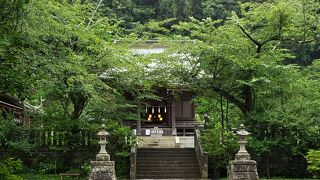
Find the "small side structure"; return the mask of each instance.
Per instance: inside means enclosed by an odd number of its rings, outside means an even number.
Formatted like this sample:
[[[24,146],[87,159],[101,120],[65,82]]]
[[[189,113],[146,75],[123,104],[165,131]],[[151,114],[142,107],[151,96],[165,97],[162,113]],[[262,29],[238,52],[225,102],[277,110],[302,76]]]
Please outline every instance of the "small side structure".
[[[3,94],[0,94],[0,116],[6,117],[12,115],[15,122],[22,125],[30,125],[30,118],[28,114],[28,111],[37,111],[37,109],[33,106],[25,102],[21,101],[16,97]]]
[[[89,179],[90,180],[116,180],[115,165],[114,161],[110,161],[110,156],[107,152],[105,148],[106,148],[107,141],[106,137],[110,134],[105,130],[105,126],[104,123],[101,127],[101,129],[98,133],[97,135],[98,135],[100,139],[99,143],[101,147],[100,152],[96,155],[96,159],[95,161],[91,161],[91,168],[92,166],[91,173]]]
[[[258,180],[259,178],[257,171],[257,165],[256,161],[252,160],[250,160],[250,154],[246,151],[245,146],[248,143],[246,142],[245,137],[251,134],[244,130],[244,126],[245,125],[241,124],[239,129],[240,130],[236,132],[239,137],[239,141],[238,142],[240,146],[240,148],[238,152],[235,156],[235,160],[229,161],[228,172],[228,180]]]

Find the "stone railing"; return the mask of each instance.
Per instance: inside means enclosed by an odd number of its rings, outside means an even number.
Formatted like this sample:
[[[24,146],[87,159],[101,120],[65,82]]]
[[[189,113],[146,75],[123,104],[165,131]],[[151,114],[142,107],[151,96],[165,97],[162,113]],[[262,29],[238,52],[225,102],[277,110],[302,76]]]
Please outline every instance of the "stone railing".
[[[130,179],[136,179],[136,161],[137,151],[137,147],[133,146],[132,148],[131,146],[131,150],[130,163]]]
[[[207,154],[204,150],[202,146],[201,137],[201,133],[199,129],[197,128],[195,128],[194,139],[194,145],[197,158],[199,165],[201,176],[201,178],[206,179],[208,178],[208,158]]]

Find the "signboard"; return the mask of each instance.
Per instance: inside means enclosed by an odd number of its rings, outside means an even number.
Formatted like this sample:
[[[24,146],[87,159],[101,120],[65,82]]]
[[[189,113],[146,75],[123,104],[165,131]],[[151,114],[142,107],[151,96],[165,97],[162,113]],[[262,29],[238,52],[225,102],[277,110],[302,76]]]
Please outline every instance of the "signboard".
[[[149,130],[151,130],[151,136],[162,136],[164,132],[161,128],[155,127],[154,128]]]

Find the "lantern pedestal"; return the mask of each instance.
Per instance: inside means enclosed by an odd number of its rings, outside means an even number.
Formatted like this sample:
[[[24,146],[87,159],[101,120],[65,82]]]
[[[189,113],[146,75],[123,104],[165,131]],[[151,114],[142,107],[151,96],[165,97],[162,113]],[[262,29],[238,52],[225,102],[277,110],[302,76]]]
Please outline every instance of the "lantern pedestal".
[[[107,142],[106,137],[110,134],[105,130],[105,126],[103,124],[102,127],[98,134],[98,135],[100,139],[99,143],[101,147],[100,150],[100,152],[96,155],[96,159],[95,161],[91,161],[91,168],[92,166],[91,173],[89,179],[90,180],[116,180],[115,165],[114,161],[110,161],[110,156],[105,149]]]
[[[238,143],[240,145],[240,149],[239,150],[235,156],[235,160],[250,160],[250,154],[246,151],[245,146],[247,143],[247,141],[243,140],[239,140]]]
[[[89,180],[116,180],[115,169],[114,165],[115,167],[114,161],[91,161],[91,165],[92,169],[91,170],[91,174],[89,178]]]
[[[229,161],[228,172],[228,180],[258,180],[259,178],[257,171],[257,165],[256,161],[252,160],[231,160],[233,161]]]
[[[110,161],[110,155],[108,154],[97,154],[96,156],[96,160],[99,161]]]
[[[246,151],[245,146],[248,142],[244,139],[251,133],[249,133],[244,129],[244,125],[242,124],[241,124],[239,129],[240,130],[236,132],[239,137],[239,141],[237,141],[240,146],[240,148],[238,152],[235,156],[235,160],[229,161],[228,172],[228,180],[258,180],[259,178],[257,171],[257,165],[256,161],[252,160],[250,160],[250,154]]]

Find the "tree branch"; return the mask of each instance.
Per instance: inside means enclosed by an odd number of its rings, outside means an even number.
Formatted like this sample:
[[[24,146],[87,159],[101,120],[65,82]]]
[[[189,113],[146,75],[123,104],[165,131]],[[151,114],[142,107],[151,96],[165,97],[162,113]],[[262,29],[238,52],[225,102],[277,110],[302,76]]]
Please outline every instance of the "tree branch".
[[[317,38],[302,40],[297,40],[292,38],[290,39],[282,39],[285,41],[291,41],[299,44],[303,44],[310,43],[314,41],[318,41],[316,40],[320,39],[320,36],[319,38],[315,37]]]
[[[255,39],[243,26],[239,23],[237,24],[245,35],[255,44],[259,47],[260,46],[262,46],[262,43]]]
[[[90,19],[89,20],[88,24],[86,28],[90,27],[90,26],[93,21],[93,19],[95,15],[97,12],[97,11],[99,8],[103,0],[100,0],[95,9]]]
[[[257,50],[256,51],[258,54],[261,53],[261,50],[263,46],[267,43],[271,41],[278,40],[280,40],[280,35],[278,34],[273,36],[269,38],[264,41],[259,41],[252,36],[251,33],[250,33],[239,23],[237,24],[245,35],[257,46]]]
[[[234,96],[230,94],[226,91],[221,88],[221,87],[217,85],[213,85],[213,90],[219,93],[220,94],[230,102],[234,104],[245,114],[247,113],[247,110],[244,104],[238,99]]]

